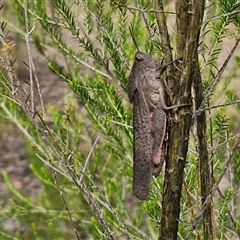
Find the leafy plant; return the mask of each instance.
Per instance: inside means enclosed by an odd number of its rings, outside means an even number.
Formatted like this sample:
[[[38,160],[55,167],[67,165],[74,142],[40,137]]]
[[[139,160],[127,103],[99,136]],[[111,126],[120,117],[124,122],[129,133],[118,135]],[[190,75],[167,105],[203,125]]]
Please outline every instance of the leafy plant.
[[[7,173],[3,173],[3,178],[11,193],[11,201],[5,201],[2,209],[1,226],[12,216],[18,220],[23,230],[11,233],[1,227],[0,234],[4,239],[110,239],[188,239],[194,234],[196,239],[226,239],[239,237],[239,214],[238,203],[239,163],[238,158],[239,136],[235,127],[235,120],[227,106],[234,105],[238,110],[239,98],[231,85],[238,74],[239,58],[231,60],[239,43],[239,16],[240,6],[238,1],[217,1],[208,6],[202,1],[180,1],[175,1],[175,11],[170,10],[170,5],[161,1],[153,1],[148,4],[144,1],[108,1],[104,0],[90,1],[85,0],[77,1],[27,1],[15,0],[7,4],[7,11],[13,13],[14,17],[10,22],[7,14],[2,14],[0,38],[3,46],[0,57],[1,121],[11,121],[24,133],[26,144],[26,153],[30,160],[30,167],[40,186],[39,194],[33,198],[23,193],[15,187]],[[126,94],[128,78],[136,50],[128,28],[132,28],[140,50],[150,54],[161,61],[170,62],[174,56],[184,59],[178,66],[170,65],[164,78],[168,95],[168,103],[191,103],[191,107],[169,112],[171,125],[165,171],[158,178],[153,180],[149,201],[137,202],[131,194],[132,166],[132,111]],[[53,104],[45,104],[40,81],[38,76],[41,66],[37,66],[34,59],[36,50],[43,56],[49,69],[64,82],[76,95],[62,96],[61,109]],[[18,39],[8,40],[8,31],[15,33],[25,41],[28,57],[25,67],[29,74],[29,79],[23,79],[27,85],[18,77],[14,53],[23,45]],[[224,52],[223,47],[227,38],[235,45],[225,57]],[[167,28],[165,23],[176,19],[176,26]],[[221,185],[223,178],[229,181],[228,187],[224,190]],[[4,13],[5,5],[0,11]]]

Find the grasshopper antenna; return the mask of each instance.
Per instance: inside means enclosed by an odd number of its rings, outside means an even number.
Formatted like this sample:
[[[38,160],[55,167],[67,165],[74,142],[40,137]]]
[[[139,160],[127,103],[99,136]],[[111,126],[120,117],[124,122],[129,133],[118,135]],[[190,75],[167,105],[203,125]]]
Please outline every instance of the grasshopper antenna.
[[[129,27],[129,30],[133,41],[136,48],[137,48],[138,52],[140,52],[140,51],[135,38],[133,32],[133,27],[131,27],[133,26]]]

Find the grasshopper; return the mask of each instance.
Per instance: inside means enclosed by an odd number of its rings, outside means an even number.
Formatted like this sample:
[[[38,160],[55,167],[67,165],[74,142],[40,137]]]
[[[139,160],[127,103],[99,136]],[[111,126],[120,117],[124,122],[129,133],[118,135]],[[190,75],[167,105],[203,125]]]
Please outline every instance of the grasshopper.
[[[130,73],[128,84],[128,96],[130,101],[133,105],[133,133],[134,137],[133,142],[133,193],[139,200],[147,200],[150,191],[152,176],[158,177],[165,159],[166,141],[167,117],[166,110],[172,109],[183,105],[167,107],[165,103],[165,93],[163,80],[160,77],[168,65],[173,62],[164,65],[151,56],[137,50],[134,63]]]

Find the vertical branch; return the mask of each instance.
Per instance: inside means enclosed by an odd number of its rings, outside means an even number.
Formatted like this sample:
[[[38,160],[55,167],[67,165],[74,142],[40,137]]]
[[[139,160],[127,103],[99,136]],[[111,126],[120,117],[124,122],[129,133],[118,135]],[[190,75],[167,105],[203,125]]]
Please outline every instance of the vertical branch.
[[[190,22],[189,15],[189,9],[190,1],[183,1],[185,0],[179,1],[180,0],[176,1],[176,26],[177,30],[176,35],[176,55],[178,58],[183,56],[184,54],[186,41],[189,33],[188,29],[189,25],[189,20]],[[178,77],[180,77],[180,70],[178,73]]]
[[[169,144],[167,156],[164,183],[164,190],[162,202],[162,207],[161,224],[159,240],[173,239],[177,239],[177,236],[179,220],[182,185],[184,174],[184,170],[188,148],[188,141],[192,115],[189,108],[185,107],[186,108],[179,108],[178,111],[170,112],[171,122],[171,129],[169,129]],[[191,90],[193,78],[193,68],[197,62],[196,55],[199,39],[199,35],[203,17],[205,2],[204,0],[176,0],[176,24],[177,28],[176,41],[176,53],[177,57],[183,57],[183,64],[177,69],[169,69],[168,76],[168,80],[170,80],[167,85],[171,89],[170,98],[176,100],[171,104],[183,104],[191,102]],[[157,14],[157,18],[159,30],[165,50],[165,54],[167,61],[171,56],[171,51],[168,32],[166,26],[166,20],[163,14]],[[163,11],[162,1],[158,0],[155,0],[155,9]]]
[[[160,12],[157,12],[156,15],[157,23],[161,39],[162,42],[165,59],[166,62],[171,62],[172,60],[172,52],[170,43],[170,39],[167,27],[166,21],[166,17],[164,13],[164,9],[163,5],[162,0],[155,0],[153,1],[154,5],[154,8],[158,10],[160,10]],[[172,64],[168,67],[172,68]]]
[[[213,182],[212,183],[213,178],[212,173],[210,170],[210,165],[208,155],[207,142],[206,131],[207,127],[206,120],[206,114],[203,110],[196,118],[197,140],[198,138],[197,144],[197,148],[199,159],[200,178],[201,194],[201,198],[202,204],[204,203],[211,190]],[[211,201],[203,213],[203,222],[204,238],[205,240],[216,239],[216,236],[214,236],[213,225],[213,218],[212,214],[213,214],[212,204]],[[196,61],[196,65],[194,68],[194,82],[195,104],[195,109],[199,108],[204,98],[203,92],[202,81],[198,64]]]

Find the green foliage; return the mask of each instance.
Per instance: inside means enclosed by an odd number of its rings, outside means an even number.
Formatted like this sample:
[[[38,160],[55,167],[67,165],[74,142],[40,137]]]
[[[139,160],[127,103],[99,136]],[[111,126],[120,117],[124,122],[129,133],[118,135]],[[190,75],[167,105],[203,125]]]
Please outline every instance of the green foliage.
[[[217,238],[222,239],[226,238],[227,229],[229,226],[228,214],[227,214],[229,206],[229,204],[232,198],[232,189],[226,189],[223,196],[221,200],[219,212],[219,226],[221,230],[221,236],[220,236]]]
[[[137,203],[131,193],[132,169],[132,114],[126,93],[129,73],[136,50],[129,33],[129,27],[132,28],[140,50],[160,58],[162,47],[154,12],[134,11],[133,15],[126,6],[120,6],[114,1],[97,0],[67,1],[60,0],[48,1],[28,1],[14,0],[10,4],[16,17],[15,21],[19,28],[10,27],[22,37],[26,22],[23,12],[26,8],[30,21],[30,29],[35,26],[30,39],[38,51],[45,57],[52,72],[61,78],[78,97],[72,96],[65,101],[61,110],[53,105],[46,106],[47,118],[49,122],[35,123],[27,114],[23,114],[18,105],[8,98],[12,98],[9,77],[4,71],[0,71],[1,111],[0,110],[1,121],[11,121],[22,127],[26,140],[26,153],[30,160],[30,168],[41,187],[36,197],[28,196],[16,188],[7,174],[3,174],[4,181],[11,193],[11,197],[6,205],[1,207],[1,225],[12,215],[28,230],[21,232],[9,233],[0,227],[0,236],[5,239],[75,239],[74,227],[82,239],[157,239],[163,189],[163,174],[153,181],[149,201]],[[205,93],[210,95],[206,102],[210,105],[221,97],[221,104],[239,100],[236,94],[230,87],[239,67],[239,56],[226,78],[216,79],[219,69],[219,57],[221,53],[224,39],[239,30],[239,14],[229,14],[239,10],[240,6],[236,1],[230,1],[217,1],[217,5],[212,6],[218,18],[214,21],[208,18],[202,32],[201,57],[201,71]],[[235,141],[234,126],[234,119],[227,111],[227,106],[209,111],[207,135],[210,162],[209,167],[212,171],[213,182],[218,179]],[[198,157],[200,153],[197,148],[193,126],[182,194],[179,233],[179,239],[183,239],[201,207]],[[217,209],[216,228],[217,239],[226,239],[235,231],[239,231],[240,222],[235,219],[229,223],[229,205],[234,204],[235,216],[239,217],[238,203],[240,175],[239,153],[237,152],[232,161],[230,179],[233,184],[222,193],[220,188],[213,209]],[[202,236],[202,227],[196,230],[199,240]],[[134,1],[130,3],[139,8],[138,4]],[[228,28],[233,22],[234,30]],[[221,85],[221,92],[215,87]],[[150,3],[146,9],[153,8]],[[9,111],[7,116],[5,108]]]

